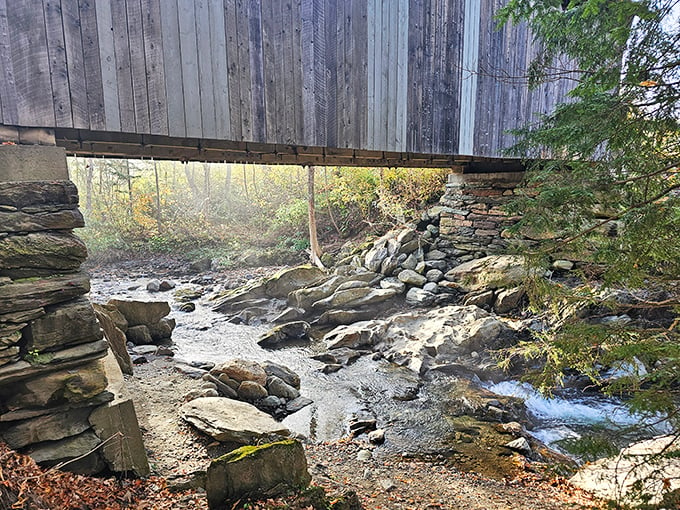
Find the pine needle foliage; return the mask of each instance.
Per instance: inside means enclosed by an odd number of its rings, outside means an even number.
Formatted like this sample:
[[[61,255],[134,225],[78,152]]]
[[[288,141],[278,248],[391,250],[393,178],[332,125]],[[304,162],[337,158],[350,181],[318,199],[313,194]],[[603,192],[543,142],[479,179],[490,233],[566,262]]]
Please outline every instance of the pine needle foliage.
[[[563,383],[567,374],[578,372],[609,394],[623,396],[635,412],[667,415],[677,431],[680,427],[677,410],[680,396],[680,337],[677,320],[680,304],[680,0],[509,0],[499,14],[499,22],[527,23],[543,51],[531,65],[528,78],[532,86],[559,79],[571,79],[574,87],[566,101],[553,111],[514,133],[518,140],[511,154],[525,158],[530,166],[524,194],[510,208],[524,216],[515,230],[536,233],[546,240],[530,255],[536,263],[567,257],[579,261],[580,275],[567,283],[540,279],[528,283],[535,311],[546,315],[549,327],[507,353],[507,364],[515,355],[540,361],[534,379],[545,392]],[[627,366],[626,375],[608,379],[608,369]],[[626,314],[631,321],[606,321],[601,318]]]

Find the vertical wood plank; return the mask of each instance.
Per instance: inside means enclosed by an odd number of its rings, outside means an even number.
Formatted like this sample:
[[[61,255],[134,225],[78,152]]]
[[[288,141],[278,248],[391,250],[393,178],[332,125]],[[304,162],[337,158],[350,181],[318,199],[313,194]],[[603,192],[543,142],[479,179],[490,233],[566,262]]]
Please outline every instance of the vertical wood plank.
[[[315,112],[314,77],[315,62],[314,59],[314,47],[316,42],[314,38],[313,13],[313,0],[302,0],[300,7],[301,31],[301,44],[302,96],[303,118],[304,127],[303,134],[304,143],[307,145],[316,145],[317,142],[315,134],[317,130]]]
[[[302,98],[302,86],[303,79],[302,75],[301,20],[301,0],[291,0],[292,35],[292,51],[293,88],[294,110],[295,114],[294,121],[295,128],[294,133],[296,144],[304,143],[304,114]]]
[[[81,31],[88,107],[89,125],[92,130],[104,130],[106,126],[102,77],[102,69],[100,58],[99,41],[97,23],[97,15],[94,0],[79,0]]]
[[[47,45],[53,102],[54,107],[56,127],[73,127],[69,86],[65,49],[63,25],[60,0],[43,0],[43,10],[46,28]],[[9,39],[4,39],[5,34],[2,28],[2,19],[0,14],[0,39],[4,40],[1,44],[6,45]],[[7,84],[8,80],[6,76],[0,76],[1,83]],[[5,60],[5,54],[0,45],[0,59]],[[4,72],[5,66],[0,64],[0,73]],[[7,108],[11,105],[2,105],[3,113]],[[13,86],[7,91],[3,91],[2,96],[6,92],[13,91]],[[16,112],[16,103],[13,108]]]
[[[253,140],[260,142],[266,142],[266,136],[264,70],[262,36],[262,13],[261,0],[250,0],[248,9],[249,35],[250,74],[251,82],[252,112],[252,134]]]
[[[150,132],[153,134],[168,135],[168,115],[165,85],[165,69],[163,63],[163,51],[161,29],[161,13],[160,6],[161,0],[142,0],[142,5],[144,50],[146,66],[146,76],[148,92]]]
[[[281,80],[285,92],[283,98],[284,112],[284,143],[289,144],[294,143],[295,137],[295,85],[293,65],[293,34],[294,28],[292,22],[292,0],[283,0],[281,3],[281,35],[282,41],[280,58],[282,64],[281,73]]]
[[[163,0],[160,4],[160,13],[163,60],[164,83],[167,108],[168,132],[170,136],[184,137],[187,135],[184,111],[184,99],[179,24],[179,17],[177,0]]]
[[[224,16],[223,0],[209,0],[210,33],[211,55],[215,107],[216,127],[216,138],[229,139],[231,132],[231,115],[229,105],[229,98],[226,43],[226,32]]]
[[[12,62],[7,7],[6,0],[0,0],[0,78],[3,86],[0,90],[0,103],[2,110],[2,115],[3,123],[9,125],[14,125],[18,124],[17,97],[16,86]]]
[[[376,0],[367,0],[367,12],[366,16],[367,22],[367,99],[366,138],[366,148],[373,150],[376,146],[375,135],[375,61],[376,35]]]
[[[327,121],[328,99],[326,83],[327,66],[326,55],[326,5],[325,0],[314,0],[313,8],[314,46],[314,84],[315,108],[315,115],[317,128],[316,135],[317,145],[322,146],[326,146],[327,134]]]
[[[277,92],[278,80],[276,56],[277,50],[275,34],[274,17],[272,6],[273,2],[266,1],[261,5],[262,23],[263,65],[264,69],[263,72],[265,103],[265,122],[267,141],[275,143],[280,142],[280,135],[279,124],[281,120],[277,115]]]
[[[409,60],[408,49],[409,5],[408,0],[399,0],[398,10],[397,65],[396,115],[396,131],[395,146],[397,151],[407,152],[406,136],[407,124],[407,116],[408,58]]]
[[[367,7],[365,1],[353,0],[352,9],[348,30],[350,35],[348,53],[351,63],[352,76],[348,95],[352,100],[354,107],[352,111],[352,137],[350,141],[352,147],[365,147],[367,104],[367,93],[366,89],[367,77],[366,73],[367,65],[367,32],[366,17]]]
[[[136,132],[141,133],[148,133],[150,128],[148,87],[147,83],[142,22],[142,13],[140,0],[126,0],[130,59],[134,104]]]
[[[225,0],[224,5],[225,12],[226,30],[227,65],[228,79],[229,103],[232,121],[231,128],[231,133],[234,140],[242,140],[241,104],[240,95],[239,62],[238,41],[237,22],[235,0]]]
[[[202,136],[206,138],[216,138],[216,118],[212,70],[212,59],[214,58],[211,51],[209,9],[207,0],[194,0],[194,4],[196,20],[196,31],[198,58],[197,58],[199,78],[199,88],[201,115]]]
[[[345,44],[345,26],[344,21],[346,16],[345,9],[349,0],[337,3],[335,28],[336,34],[336,58],[337,74],[336,101],[337,113],[336,138],[338,147],[347,147],[347,113],[351,106],[348,102],[346,95],[347,71],[347,58]]]
[[[383,95],[385,74],[383,70],[385,63],[383,60],[383,37],[385,34],[385,28],[383,24],[383,14],[385,11],[385,6],[383,6],[383,2],[377,1],[375,9],[375,35],[374,78],[374,117],[373,124],[375,144],[377,149],[386,148],[386,140],[384,134],[384,117],[383,113],[384,99]]]
[[[186,130],[186,135],[190,137],[202,137],[201,104],[198,61],[199,57],[197,48],[196,19],[193,0],[178,0],[178,12],[181,60],[181,70],[183,85],[184,111]]]
[[[96,5],[97,19],[97,27],[99,43],[99,61],[101,66],[103,98],[105,117],[105,129],[109,131],[120,131],[121,129],[116,70],[116,64],[111,12],[111,0],[98,0]]]
[[[240,99],[242,134],[242,139],[252,141],[253,117],[252,118],[253,104],[251,86],[250,59],[250,42],[247,4],[248,0],[236,0],[236,5],[237,19],[238,55],[240,86]]]
[[[387,112],[386,127],[387,125],[387,145],[388,149],[393,151],[397,150],[397,99],[396,95],[397,87],[397,82],[399,78],[398,71],[398,24],[399,16],[398,4],[388,11],[389,18],[388,41],[388,46],[387,50],[388,56],[387,60],[389,64],[387,69],[388,75],[388,80],[386,92]]]
[[[118,0],[112,0],[111,5],[111,11],[113,23],[113,34],[117,84],[121,131],[126,132],[136,132],[134,99],[133,95],[132,78],[128,35],[127,12],[125,2]],[[74,128],[75,126],[75,116],[74,118]]]
[[[73,127],[83,129],[89,129],[89,119],[85,69],[81,31],[80,15],[77,2],[62,2],[62,11],[64,30],[66,56],[73,121]]]
[[[326,63],[327,67],[326,80],[327,105],[326,116],[326,145],[330,147],[338,147],[337,138],[337,84],[338,80],[337,71],[337,5],[335,1],[331,0],[326,2]]]
[[[419,105],[421,100],[420,79],[422,52],[422,24],[421,20],[422,14],[422,0],[409,0],[409,32],[408,49],[409,53],[408,68],[408,80],[409,86],[407,108],[407,140],[406,145],[408,151],[415,152],[416,145],[420,134],[419,111]]]

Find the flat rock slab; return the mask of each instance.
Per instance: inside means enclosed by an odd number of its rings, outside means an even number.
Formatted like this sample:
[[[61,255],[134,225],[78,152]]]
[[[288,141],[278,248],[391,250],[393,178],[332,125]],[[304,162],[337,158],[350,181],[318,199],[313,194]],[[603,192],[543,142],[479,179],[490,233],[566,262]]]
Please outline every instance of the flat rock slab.
[[[291,432],[268,415],[250,404],[222,397],[202,397],[184,404],[180,410],[181,417],[201,431],[219,441],[243,444],[251,444],[260,440],[272,437],[289,437]]]
[[[149,325],[158,323],[164,317],[170,313],[170,305],[166,302],[155,302],[132,301],[112,299],[106,304],[115,306],[127,320],[128,326],[132,327],[140,325]]]

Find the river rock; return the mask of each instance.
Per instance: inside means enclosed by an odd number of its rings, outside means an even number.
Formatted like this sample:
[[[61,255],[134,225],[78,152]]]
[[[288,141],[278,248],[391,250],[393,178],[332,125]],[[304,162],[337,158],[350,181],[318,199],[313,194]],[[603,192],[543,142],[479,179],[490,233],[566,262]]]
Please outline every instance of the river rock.
[[[412,253],[411,252],[403,262],[401,262],[401,267],[405,270],[414,270],[416,266],[418,263],[416,256]]]
[[[523,287],[517,287],[509,289],[504,289],[498,292],[495,299],[494,308],[497,313],[502,314],[510,312],[517,309],[525,295],[525,291]]]
[[[425,255],[425,259],[426,261],[433,260],[443,260],[447,258],[447,254],[442,251],[436,249],[432,249],[426,254]]]
[[[465,291],[474,291],[518,286],[528,275],[524,257],[512,255],[492,255],[460,264],[447,272],[445,276],[447,280],[457,283],[460,288]]]
[[[219,441],[243,444],[250,444],[276,436],[286,437],[290,435],[290,431],[265,413],[259,410],[250,404],[222,397],[203,397],[184,404],[179,411],[182,418],[204,433]]]
[[[281,313],[272,319],[272,323],[283,323],[288,322],[295,321],[302,318],[306,313],[304,309],[296,307],[289,307],[284,309]]]
[[[152,279],[154,280],[149,281],[146,286],[147,291],[154,293],[160,291],[160,280],[156,279]]]
[[[108,309],[100,305],[94,304],[94,309],[97,319],[103,330],[105,336],[123,374],[133,375],[132,362],[126,346],[126,337],[123,331],[118,328],[112,319]]]
[[[240,359],[235,359],[226,362],[214,369],[219,373],[225,374],[232,379],[239,382],[248,381],[253,381],[262,386],[266,386],[267,375],[264,369],[257,362]]]
[[[345,347],[355,349],[372,346],[381,336],[384,332],[387,326],[386,321],[377,320],[372,321],[363,321],[348,325],[339,326],[334,329],[325,335],[323,339],[329,349],[335,349]]]
[[[352,324],[356,322],[370,319],[375,316],[375,310],[329,310],[321,314],[315,324],[322,325],[331,325],[331,326]]]
[[[408,285],[414,285],[412,286],[422,287],[427,281],[426,277],[416,272],[415,270],[405,269],[398,274],[398,279],[402,282]]]
[[[246,381],[241,382],[237,391],[238,396],[241,400],[253,402],[260,399],[267,397],[268,395],[267,389],[263,386],[253,381],[246,380]]]
[[[233,508],[236,503],[250,497],[256,497],[260,499],[274,497],[295,490],[305,489],[312,479],[307,470],[307,463],[301,443],[295,440],[286,440],[257,446],[244,446],[212,461],[207,470],[205,486],[209,509]]]
[[[282,380],[287,384],[299,390],[300,388],[300,377],[295,372],[284,366],[268,361],[262,364],[263,368],[268,376],[275,376]]]
[[[155,343],[161,342],[165,340],[169,340],[176,325],[176,322],[174,318],[169,318],[165,317],[156,323],[148,324],[147,326],[152,339]]]
[[[297,289],[314,285],[326,277],[325,273],[320,269],[310,265],[281,270],[264,282],[264,291],[267,296],[274,298],[287,298],[288,294]]]
[[[286,403],[286,413],[292,414],[313,403],[311,399],[301,396],[297,398]]]
[[[407,292],[405,297],[406,303],[418,306],[430,306],[434,302],[435,296],[434,294],[423,289],[417,287],[413,287]]]
[[[664,495],[680,489],[680,459],[676,456],[680,448],[680,441],[677,436],[661,436],[636,443],[622,450],[617,456],[599,460],[582,466],[569,481],[576,486],[593,493],[598,497],[605,499],[636,506],[642,503],[657,505],[662,501]]]
[[[299,391],[295,388],[289,385],[279,378],[275,376],[269,376],[267,383],[267,389],[270,395],[273,395],[288,400],[292,400],[300,396]]]
[[[509,442],[504,445],[505,447],[523,454],[528,454],[532,452],[531,446],[528,440],[524,437],[520,437],[516,439]]]
[[[385,443],[385,429],[378,429],[372,431],[368,433],[368,439],[370,443],[378,445]]]
[[[495,292],[492,290],[481,291],[471,292],[465,296],[462,303],[466,306],[473,306],[483,307],[490,306],[494,302]]]
[[[380,287],[384,289],[391,289],[396,291],[400,294],[404,292],[406,288],[406,284],[397,278],[393,277],[388,277],[390,278],[385,278],[380,281]]]
[[[129,301],[116,299],[112,299],[107,303],[116,307],[126,319],[130,327],[141,325],[149,325],[158,323],[164,317],[170,313],[170,305],[166,302],[147,302],[131,300]]]
[[[364,287],[362,288],[350,289],[336,292],[332,296],[314,303],[313,308],[318,310],[322,310],[330,308],[338,308],[359,307],[372,305],[384,302],[394,297],[400,293],[393,289],[377,289]]]
[[[278,325],[259,337],[258,344],[259,346],[270,348],[279,346],[284,343],[292,341],[308,340],[311,327],[307,322],[301,321],[297,321]]]
[[[65,346],[100,340],[103,336],[95,316],[93,308],[88,299],[81,298],[65,304],[55,305],[45,309],[45,315],[30,322],[28,326],[23,331],[27,351],[34,351],[42,352],[55,350]]]
[[[444,278],[444,274],[441,270],[437,269],[430,269],[426,271],[425,276],[428,282],[432,282],[436,283],[440,281]]]
[[[552,265],[553,269],[564,271],[569,271],[573,269],[574,265],[574,263],[568,260],[555,260]]]
[[[364,258],[364,265],[369,271],[378,272],[380,271],[383,260],[389,255],[386,238],[375,243],[374,247],[367,252]]]
[[[147,326],[142,324],[143,325],[138,325],[129,327],[126,333],[126,337],[128,341],[136,345],[150,345],[153,341],[152,337]]]
[[[68,232],[49,231],[47,232],[34,232],[23,235],[8,235],[0,240],[0,274],[7,274],[7,270],[26,269],[33,269],[48,270],[53,272],[76,271],[87,256],[87,250],[83,242],[74,235]]]

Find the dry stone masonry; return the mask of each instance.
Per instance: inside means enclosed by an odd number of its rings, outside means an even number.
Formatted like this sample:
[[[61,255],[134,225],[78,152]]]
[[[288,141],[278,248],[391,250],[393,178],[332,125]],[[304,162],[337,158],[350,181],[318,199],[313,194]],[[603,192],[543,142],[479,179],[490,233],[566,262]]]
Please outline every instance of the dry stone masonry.
[[[132,402],[122,395],[122,376],[117,364],[109,356],[109,351],[91,304],[85,296],[89,290],[89,276],[79,268],[87,255],[86,247],[73,233],[73,229],[84,226],[75,185],[68,180],[0,182],[0,435],[12,448],[28,453],[39,463],[50,466],[66,463],[65,469],[83,473],[95,473],[107,469],[147,475],[149,470]],[[26,161],[32,147],[2,147],[0,165],[6,163],[7,151],[23,156],[18,161]],[[57,148],[36,148],[43,155],[53,150],[55,166],[65,166],[65,156]],[[11,167],[2,166],[4,176],[11,175]]]

